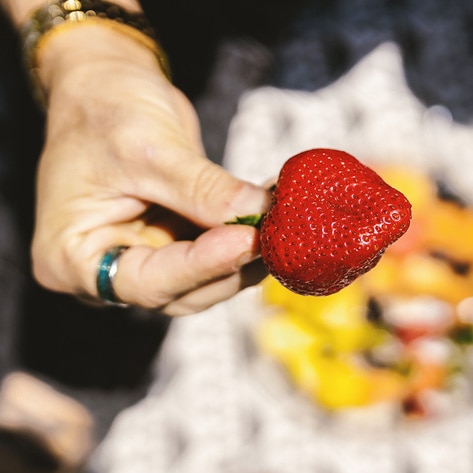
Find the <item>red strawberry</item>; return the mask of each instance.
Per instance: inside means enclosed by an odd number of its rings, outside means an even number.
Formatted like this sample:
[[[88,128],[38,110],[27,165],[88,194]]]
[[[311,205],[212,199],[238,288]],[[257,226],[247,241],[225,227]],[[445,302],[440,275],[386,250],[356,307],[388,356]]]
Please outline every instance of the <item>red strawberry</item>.
[[[375,266],[388,246],[393,243],[407,231],[411,217],[411,205],[404,195],[384,182],[380,176],[346,152],[330,149],[313,149],[301,153],[291,158],[284,164],[272,197],[270,208],[262,222],[260,233],[262,257],[270,273],[285,286],[294,292],[304,295],[328,295],[338,291]]]

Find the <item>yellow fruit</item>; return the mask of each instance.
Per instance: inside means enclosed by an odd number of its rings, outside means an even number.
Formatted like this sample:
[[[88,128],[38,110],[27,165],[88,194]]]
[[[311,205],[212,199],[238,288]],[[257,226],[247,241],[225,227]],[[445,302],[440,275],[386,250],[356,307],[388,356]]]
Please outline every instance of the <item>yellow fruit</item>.
[[[264,304],[281,307],[293,312],[307,315],[309,318],[316,311],[320,303],[320,297],[310,296],[303,296],[295,293],[285,287],[274,278],[269,276],[262,281],[262,296]]]
[[[349,286],[330,296],[319,297],[301,296],[288,290],[272,277],[268,277],[263,284],[263,298],[266,303],[282,307],[281,312],[291,314],[292,319],[302,318],[303,321],[294,320],[295,324],[311,325],[312,330],[316,332],[323,331],[325,339],[333,351],[342,351],[347,352],[365,349],[379,343],[385,334],[366,319],[367,301],[363,286],[356,281]]]
[[[258,342],[265,352],[277,357],[282,360],[303,355],[304,357],[313,350],[321,350],[327,342],[327,334],[322,329],[318,330],[313,330],[309,324],[304,323],[303,319],[290,312],[285,312],[266,318],[260,325],[257,335]]]
[[[365,371],[357,367],[350,359],[346,358],[338,357],[334,358],[320,359],[315,367],[318,375],[318,384],[315,392],[312,393],[316,400],[328,409],[336,409],[367,405],[371,399],[370,393],[371,389],[370,384],[370,378]]]
[[[300,391],[305,393],[312,397],[320,388],[319,362],[320,358],[320,352],[311,351],[304,353],[302,351],[297,353],[292,357],[283,361],[283,365],[287,371],[293,383]]]
[[[318,323],[322,325],[331,335],[333,349],[336,351],[349,352],[359,351],[373,346],[381,342],[384,338],[385,332],[379,329],[367,320],[367,298],[360,283],[356,281],[354,283],[335,294],[320,299],[317,314],[313,314]]]
[[[327,408],[333,410],[352,407],[360,407],[384,401],[392,401],[401,399],[405,392],[405,379],[397,373],[387,370],[368,367],[355,357],[337,357],[332,359],[320,360],[316,367],[318,375],[318,385],[316,390],[313,394],[317,401]]]
[[[389,184],[397,189],[405,195],[412,205],[413,213],[421,212],[431,207],[433,202],[436,198],[436,186],[425,174],[410,167],[400,165],[387,166],[377,169],[378,174]]]

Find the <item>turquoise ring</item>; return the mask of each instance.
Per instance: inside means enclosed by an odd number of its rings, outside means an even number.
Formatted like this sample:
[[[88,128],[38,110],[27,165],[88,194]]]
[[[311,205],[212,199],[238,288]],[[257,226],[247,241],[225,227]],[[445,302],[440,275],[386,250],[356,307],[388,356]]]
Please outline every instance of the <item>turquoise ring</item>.
[[[117,273],[119,259],[124,252],[129,248],[129,246],[119,245],[110,249],[102,256],[97,269],[96,284],[98,295],[102,301],[110,305],[127,306],[116,296],[113,286],[114,279]]]

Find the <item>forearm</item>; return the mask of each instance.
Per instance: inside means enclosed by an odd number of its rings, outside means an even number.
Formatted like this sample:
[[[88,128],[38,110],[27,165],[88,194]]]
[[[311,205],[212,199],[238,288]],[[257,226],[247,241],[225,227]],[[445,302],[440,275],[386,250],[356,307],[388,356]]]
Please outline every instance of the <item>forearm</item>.
[[[14,26],[17,28],[21,26],[32,12],[46,3],[47,0],[0,0],[0,5],[4,10]],[[140,3],[136,0],[109,0],[110,2],[121,6],[131,11],[141,11]]]

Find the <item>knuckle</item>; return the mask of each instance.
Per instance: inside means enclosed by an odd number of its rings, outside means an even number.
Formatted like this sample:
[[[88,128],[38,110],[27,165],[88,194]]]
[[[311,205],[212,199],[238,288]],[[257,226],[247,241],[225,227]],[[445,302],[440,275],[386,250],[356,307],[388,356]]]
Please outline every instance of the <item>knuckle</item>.
[[[203,166],[195,176],[189,190],[191,194],[190,197],[194,203],[195,213],[202,218],[209,218],[209,207],[214,213],[213,217],[216,222],[220,223],[223,215],[227,214],[229,210],[235,207],[234,203],[243,189],[244,183],[232,177],[228,174],[216,164],[210,163],[210,165]]]

